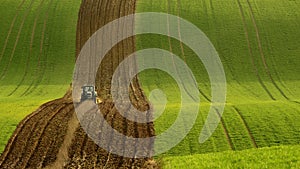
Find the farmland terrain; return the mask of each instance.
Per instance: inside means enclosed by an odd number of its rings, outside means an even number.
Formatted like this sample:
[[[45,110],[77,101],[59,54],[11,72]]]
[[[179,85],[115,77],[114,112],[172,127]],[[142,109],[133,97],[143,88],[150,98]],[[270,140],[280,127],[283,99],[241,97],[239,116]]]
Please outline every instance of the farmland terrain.
[[[0,120],[1,129],[0,140],[0,151],[3,151],[0,160],[0,168],[58,168],[63,167],[104,168],[157,167],[151,159],[137,159],[125,158],[112,154],[97,146],[84,132],[75,116],[70,87],[75,60],[84,44],[96,30],[114,19],[136,12],[163,12],[181,17],[193,23],[207,35],[218,52],[226,73],[227,83],[227,103],[221,121],[213,135],[205,143],[200,144],[198,139],[209,111],[211,100],[211,88],[209,78],[204,66],[195,53],[186,44],[169,37],[150,34],[129,38],[116,45],[106,56],[98,72],[96,80],[99,95],[103,100],[99,107],[108,123],[124,135],[140,138],[161,134],[173,124],[181,107],[180,92],[175,80],[164,72],[157,70],[148,70],[139,74],[139,79],[134,78],[130,90],[133,105],[141,110],[149,110],[147,97],[153,89],[160,88],[168,98],[168,103],[164,112],[154,123],[140,124],[125,119],[119,114],[111,101],[110,81],[114,71],[121,61],[136,50],[156,47],[167,50],[179,56],[191,69],[198,83],[201,101],[199,114],[191,131],[179,144],[167,152],[154,158],[162,161],[162,165],[167,168],[236,168],[240,167],[257,168],[299,168],[299,156],[298,152],[300,141],[300,68],[300,30],[299,1],[252,0],[232,0],[226,1],[200,0],[156,0],[142,1],[92,0],[88,1],[44,0],[39,1],[31,0],[4,0],[0,5],[1,30],[0,35]],[[183,121],[178,133],[186,130],[185,124],[190,121]],[[86,65],[94,66],[93,60],[86,60]],[[149,143],[146,151],[152,151],[153,143]],[[97,110],[89,110],[89,117],[95,114]],[[152,112],[148,112],[144,118],[149,118]],[[178,21],[179,35],[182,24]],[[109,141],[113,139],[114,135],[108,135]],[[161,23],[170,29],[169,23]],[[161,60],[166,66],[171,63]],[[120,140],[119,144],[126,145]]]
[[[75,112],[70,89],[63,98],[46,103],[33,113],[27,116],[17,127],[13,135],[10,139],[0,159],[0,167],[3,168],[102,168],[138,168],[157,167],[151,158],[134,158],[137,152],[142,150],[146,152],[151,153],[153,146],[153,141],[144,147],[136,147],[136,145],[132,145],[132,152],[129,157],[118,156],[96,145],[88,136],[82,128],[77,119]],[[116,130],[130,137],[141,138],[154,136],[154,132],[153,123],[139,123],[131,121],[121,116],[111,101],[110,86],[110,82],[114,71],[120,62],[129,54],[135,51],[135,39],[134,37],[123,40],[107,54],[98,71],[96,82],[99,95],[103,100],[99,107],[106,121]],[[130,0],[121,2],[117,1],[105,0],[103,1],[83,1],[79,11],[77,27],[76,56],[78,56],[81,49],[85,43],[94,32],[107,23],[122,16],[131,14],[135,12],[135,1]],[[149,106],[136,77],[130,85],[130,96],[134,106],[143,111],[147,111]],[[104,125],[100,130],[99,136],[102,141],[113,141],[114,136],[113,133],[106,135],[101,134],[101,130],[105,130]],[[87,111],[85,123],[91,123],[89,118],[98,113],[96,108]],[[88,68],[94,65],[93,60],[91,59],[80,64],[88,65]],[[125,146],[125,140],[116,140],[118,145]],[[144,118],[149,118],[151,112],[148,112]],[[88,103],[85,102],[78,106],[83,106]],[[85,73],[90,74],[89,69]],[[123,83],[121,79],[119,84]],[[121,27],[124,25],[117,25]],[[108,147],[112,149],[115,147]]]

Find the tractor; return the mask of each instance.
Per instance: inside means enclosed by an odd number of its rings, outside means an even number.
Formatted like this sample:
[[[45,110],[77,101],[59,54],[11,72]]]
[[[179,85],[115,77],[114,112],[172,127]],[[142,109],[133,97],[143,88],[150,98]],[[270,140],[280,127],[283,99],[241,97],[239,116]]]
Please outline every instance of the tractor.
[[[97,92],[95,86],[89,85],[85,85],[87,86],[82,86],[82,90],[80,102],[82,102],[86,100],[93,100],[95,104],[101,103],[101,101],[98,97]]]

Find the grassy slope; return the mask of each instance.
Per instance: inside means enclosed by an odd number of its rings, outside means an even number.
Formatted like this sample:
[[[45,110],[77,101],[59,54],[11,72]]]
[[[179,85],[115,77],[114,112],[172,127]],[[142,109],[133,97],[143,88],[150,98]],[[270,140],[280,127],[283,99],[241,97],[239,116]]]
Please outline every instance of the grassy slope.
[[[163,159],[162,163],[166,169],[191,169],[189,168],[198,169],[206,168],[217,169],[245,168],[259,169],[268,168],[279,168],[283,169],[298,168],[300,167],[300,146],[298,145],[296,146],[283,146],[267,148],[263,148],[258,150],[254,149],[239,151],[235,152],[231,151],[219,153],[212,153],[197,155],[193,155],[177,157],[167,157]]]
[[[203,144],[198,144],[198,137],[207,115],[208,107],[208,102],[203,95],[200,96],[203,103],[194,127],[187,137],[178,145],[163,155],[169,159],[173,156],[186,155],[229,150],[240,150],[258,147],[298,144],[300,143],[300,105],[294,101],[299,101],[300,92],[299,87],[300,80],[299,75],[299,67],[300,61],[298,56],[300,52],[298,46],[300,45],[299,36],[299,3],[295,1],[279,2],[270,0],[260,1],[249,0],[249,5],[246,0],[214,1],[206,0],[200,1],[174,0],[166,1],[153,0],[149,1],[138,1],[138,12],[166,12],[183,17],[199,27],[210,39],[216,48],[224,65],[228,84],[227,104],[223,118],[223,124],[221,123],[211,138]],[[176,118],[179,109],[180,97],[174,81],[163,72],[153,70],[141,73],[140,77],[143,87],[147,93],[158,87],[165,91],[168,98],[168,105],[165,112],[155,123],[156,130],[159,134],[168,128]],[[210,99],[210,93],[208,76],[202,64],[197,57],[188,47],[184,46],[184,56],[182,53],[179,41],[172,39],[170,40],[166,37],[155,35],[146,35],[138,37],[138,48],[142,49],[152,47],[156,47],[170,50],[185,59],[199,82],[199,87]],[[289,149],[282,149],[284,153]],[[181,157],[176,157],[175,162]],[[183,128],[178,130],[184,130],[184,123]]]
[[[0,114],[0,124],[1,128],[0,135],[0,152],[2,151],[8,139],[14,130],[17,124],[27,115],[36,109],[39,105],[50,100],[63,96],[67,89],[71,80],[74,62],[77,13],[81,1],[53,0],[32,1],[28,0],[22,4],[21,1],[13,0],[6,0],[0,3],[1,24],[0,39]]]

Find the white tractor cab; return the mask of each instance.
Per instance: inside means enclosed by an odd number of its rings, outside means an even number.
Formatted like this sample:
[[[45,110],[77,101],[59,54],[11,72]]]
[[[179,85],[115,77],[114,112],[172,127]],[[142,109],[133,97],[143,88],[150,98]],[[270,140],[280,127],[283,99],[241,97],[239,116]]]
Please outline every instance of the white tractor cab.
[[[82,86],[82,90],[80,102],[82,102],[86,100],[92,100],[97,104],[102,102],[98,97],[96,89],[96,87],[91,85],[84,85],[86,86]]]

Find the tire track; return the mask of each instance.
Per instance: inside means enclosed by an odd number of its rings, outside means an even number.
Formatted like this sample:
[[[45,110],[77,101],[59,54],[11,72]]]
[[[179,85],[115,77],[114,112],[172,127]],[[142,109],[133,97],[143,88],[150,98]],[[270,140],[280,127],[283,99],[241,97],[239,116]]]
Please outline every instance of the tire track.
[[[49,16],[49,12],[54,0],[50,0],[50,1],[46,14],[43,25],[42,36],[40,43],[40,48],[38,58],[37,68],[35,72],[34,73],[33,79],[31,83],[27,89],[21,94],[21,97],[26,96],[27,96],[33,92],[38,86],[45,73],[46,68],[47,54],[45,56],[45,63],[43,70],[41,67],[41,58],[43,54],[44,48],[44,44],[46,29]]]
[[[106,120],[108,124],[118,132],[122,132],[123,124],[122,118],[123,118],[117,110],[115,106],[110,110],[108,110],[107,116],[105,120]],[[108,76],[110,80],[111,80],[115,70],[114,67],[114,60],[118,60],[120,63],[120,57],[122,57],[123,56],[122,61],[124,57],[120,52],[125,50],[122,48],[123,42],[119,42],[116,46],[112,48],[109,55],[111,59],[107,61],[110,64],[104,64],[109,66],[110,67],[107,66],[107,70],[106,71],[111,73],[113,73]],[[108,151],[106,151],[105,154],[105,158],[103,159],[104,163],[102,165],[104,169],[107,168],[115,168],[119,165],[119,161],[122,161],[123,157],[112,154],[111,153],[114,149],[118,149],[118,147],[109,146],[104,149]],[[125,5],[123,5],[123,10],[122,7],[122,3],[120,0],[118,4],[115,0],[111,5],[112,5],[112,14],[109,15],[110,19],[108,20],[112,20],[115,18],[120,18],[122,14],[122,12],[125,12]],[[107,143],[111,143],[111,145],[117,145],[123,142],[121,141],[123,140],[118,140],[114,139],[114,132],[113,129],[109,135],[102,136],[102,140]],[[117,28],[112,28],[111,32],[109,33],[114,33],[114,31],[118,30],[122,26],[118,24]],[[103,131],[109,131],[109,129],[105,127],[104,126]],[[109,89],[107,94],[111,95],[111,90]],[[121,87],[123,86],[118,86]]]
[[[4,45],[2,49],[2,51],[0,57],[0,64],[1,62],[1,61],[4,55],[5,51],[7,47],[8,41],[9,39],[15,24],[15,23],[20,11],[26,0],[22,0],[18,7],[17,8],[16,13],[14,17],[8,32],[8,34],[5,40]]]
[[[219,117],[220,117],[223,130],[224,130],[224,133],[226,137],[228,143],[232,151],[233,149],[234,151],[234,148],[232,140],[229,135],[229,133],[224,120],[221,116],[219,112],[218,112],[216,108],[215,110],[217,111]],[[178,29],[179,31],[178,31],[180,39],[180,44],[182,53],[184,56],[184,49],[181,38],[180,32],[180,20],[178,20]],[[180,18],[180,12],[179,12],[181,9],[180,3],[181,4],[180,0],[177,0],[177,7],[178,13],[177,13]],[[200,93],[205,97],[207,101],[211,102],[211,101],[199,88]],[[190,152],[192,152],[192,148],[190,143],[189,146],[190,144]],[[171,1],[169,0],[168,0],[169,2]],[[205,6],[207,5],[205,4],[204,4]],[[186,64],[186,61],[185,62]]]
[[[170,32],[170,21],[168,16],[167,19],[168,35],[169,47],[169,51],[172,53],[173,53],[173,49],[171,41]],[[196,87],[197,86],[200,93],[207,101],[211,102],[211,101],[207,95],[206,97],[206,95],[198,86],[197,82],[195,82]],[[184,89],[190,97],[194,99],[191,94],[190,94],[186,88],[186,87],[183,82],[183,81],[180,76],[179,77],[182,85],[183,84]],[[173,65],[174,69],[175,68],[177,75],[179,75],[178,70],[174,60],[174,56],[172,55]],[[167,5],[168,10],[167,13],[169,14],[171,9],[170,8],[170,4],[171,4],[170,0],[168,0]],[[181,50],[183,50],[183,48],[182,41],[180,41]],[[178,28],[179,30],[178,34],[180,34],[179,36],[181,37],[180,28]],[[178,24],[180,24],[179,22],[178,20]],[[184,51],[182,54],[184,55]],[[186,60],[184,60],[185,62],[186,64]],[[191,78],[190,76],[187,77]]]
[[[231,138],[228,131],[226,124],[224,120],[216,108],[215,110],[216,112],[221,121],[221,124],[224,131],[224,133],[226,137],[226,139],[231,149],[231,150],[235,150],[235,148]]]
[[[167,20],[168,33],[169,49],[171,53],[173,53],[173,49],[171,41],[170,32],[170,19],[168,15]],[[172,54],[173,67],[175,68],[177,76],[178,75],[179,75],[177,68],[177,67],[174,60],[174,56]],[[168,0],[167,5],[167,9],[168,9],[167,13],[170,14],[171,2],[172,1]],[[189,145],[189,153],[193,153],[192,152],[191,142],[190,139],[188,139]],[[193,97],[188,92],[185,86],[186,85],[183,85],[184,88],[190,97]],[[183,120],[184,130],[186,130],[185,120],[184,122]],[[180,77],[181,84],[184,84],[183,81]],[[183,48],[181,48],[182,53],[184,56]],[[201,88],[198,88],[201,94],[204,93],[199,89]],[[177,29],[179,29],[178,34],[182,34],[180,32],[180,28]],[[179,46],[182,46],[181,40],[180,38],[180,43],[181,45]],[[203,96],[206,98],[207,98],[204,94]],[[179,20],[178,23],[179,25]]]
[[[237,82],[237,84],[253,95],[253,96],[258,97],[259,97],[259,95],[253,91],[252,92],[252,88],[250,88],[242,84],[239,79],[234,72],[234,71],[230,65],[230,61],[227,59],[225,55],[224,54],[222,58],[226,61],[223,62],[221,63],[225,64],[229,71],[232,76],[233,80]],[[212,17],[214,22],[212,23],[215,25],[217,25],[216,18],[215,10],[213,2],[213,0],[210,0],[210,8],[212,9],[210,9],[212,13]],[[220,33],[217,31],[215,32],[214,33],[216,37],[221,37]],[[216,42],[217,46],[221,46],[223,45],[220,45],[219,41],[217,40]],[[237,88],[236,88],[236,90],[241,90]],[[241,63],[242,65],[242,62]]]
[[[32,51],[33,43],[35,35],[35,32],[37,24],[37,20],[39,19],[41,11],[41,9],[44,3],[44,0],[42,0],[40,4],[37,9],[36,16],[34,21],[31,35],[29,51],[29,55],[27,55],[27,57],[25,67],[24,73],[21,80],[17,85],[15,89],[10,93],[7,95],[9,96],[13,95],[18,89],[24,81],[27,76],[28,72],[29,65],[30,61],[30,57],[32,57]]]
[[[249,0],[246,0],[250,10],[250,14],[253,26],[254,26],[256,33],[256,37],[260,54],[262,62],[264,66],[264,68],[272,83],[275,87],[281,94],[286,100],[290,100],[287,96],[280,88],[275,81],[273,77],[267,64],[265,56],[262,48],[262,44],[260,39],[260,35],[256,21],[255,17],[254,16],[252,5],[250,4]]]
[[[245,18],[244,11],[241,4],[240,0],[237,0],[238,5],[242,19],[243,24],[244,26],[245,36],[246,38],[249,51],[250,57],[254,72],[256,74],[256,78],[257,77],[260,84],[268,95],[272,100],[276,100],[274,96],[271,93],[263,82],[259,74],[257,66],[256,66],[253,53],[253,49],[252,49],[249,37],[249,33],[247,27],[246,19]]]
[[[8,64],[6,65],[2,71],[2,73],[0,75],[0,79],[3,80],[10,66],[12,61],[18,44],[20,37],[25,21],[27,18],[28,14],[29,14],[35,0],[31,0],[31,2],[24,15],[22,19],[22,21],[18,32],[14,46],[11,54],[9,58]]]
[[[266,45],[269,50],[270,50],[271,62],[271,67],[275,68],[274,69],[275,78],[277,78],[279,83],[280,83],[280,84],[287,92],[292,93],[290,90],[283,81],[280,76],[278,71],[277,70],[277,65],[275,59],[274,61],[274,57],[272,53],[273,47],[269,39],[269,34],[268,32],[264,32],[266,33],[266,36],[264,37],[266,41]],[[258,9],[256,2],[255,1],[253,2],[256,9]]]
[[[258,148],[258,146],[252,133],[249,126],[248,125],[248,124],[240,111],[237,107],[233,106],[232,106],[235,111],[238,115],[244,126],[245,127],[250,138],[254,148]]]

